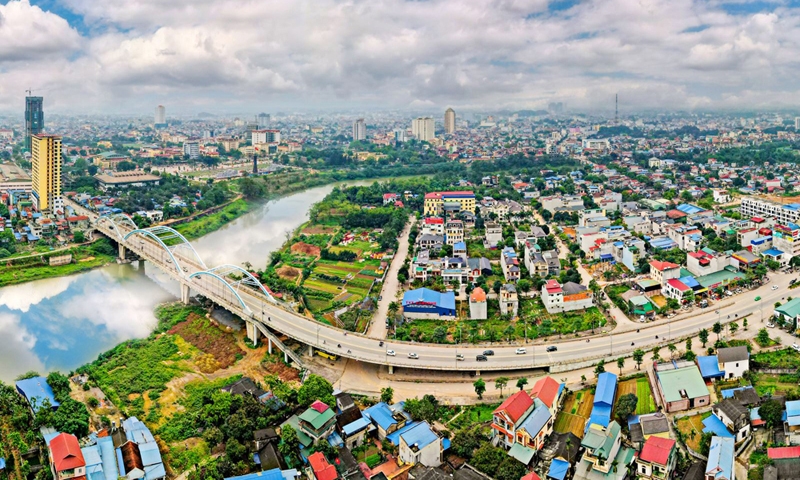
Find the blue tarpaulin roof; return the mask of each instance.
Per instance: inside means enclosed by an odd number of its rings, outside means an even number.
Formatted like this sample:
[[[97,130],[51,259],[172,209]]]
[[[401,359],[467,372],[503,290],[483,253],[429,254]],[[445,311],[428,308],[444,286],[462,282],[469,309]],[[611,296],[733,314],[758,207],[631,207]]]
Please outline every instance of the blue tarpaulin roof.
[[[455,297],[453,292],[440,293],[426,288],[421,288],[406,292],[403,297],[403,306],[410,303],[423,302],[429,302],[434,304],[441,308],[454,310],[456,308],[455,303]]]
[[[387,403],[381,402],[364,410],[363,413],[385,430],[389,430],[387,429],[397,422],[392,416],[392,412]]]
[[[694,289],[697,288],[701,287],[700,283],[693,277],[691,276],[684,276],[679,279],[680,281],[690,288]]]
[[[718,367],[718,359],[716,355],[711,356],[701,356],[697,357],[697,361],[701,374],[704,379],[724,377],[725,373],[724,371],[720,371]]]
[[[748,389],[752,389],[752,387],[750,386],[746,386],[744,387],[740,387],[728,389],[721,390],[721,395],[723,399],[732,398],[733,398],[736,391],[742,391]]]
[[[602,405],[595,405],[592,410],[590,416],[589,420],[586,424],[586,430],[592,424],[596,424],[600,425],[604,427],[608,427],[611,418],[611,414],[612,408],[601,404]]]
[[[34,401],[36,404],[36,408],[41,407],[43,401],[47,398],[50,402],[52,407],[57,407],[61,404],[55,399],[54,394],[45,377],[40,376],[22,380],[16,382],[16,387],[19,393],[23,395],[33,407]]]
[[[283,476],[280,469],[276,468],[274,469],[260,472],[252,473],[245,475],[233,477],[226,477],[225,480],[257,480],[255,479],[264,480],[283,480]]]
[[[780,250],[772,248],[762,252],[762,254],[767,256],[776,257],[780,256],[784,253]]]
[[[399,446],[400,440],[400,436],[407,431],[416,426],[420,422],[416,422],[408,424],[402,428],[386,436],[393,445]]]
[[[714,415],[711,415],[702,421],[704,426],[703,433],[711,433],[716,436],[722,437],[733,438],[733,434],[730,433],[727,428],[724,424],[719,418]]]
[[[366,417],[362,416],[362,417],[346,425],[342,428],[343,432],[347,437],[365,428],[371,424],[370,420]]]
[[[558,480],[564,480],[568,471],[569,471],[570,465],[569,463],[563,460],[559,459],[553,459],[546,477]]]
[[[599,375],[594,400],[594,406],[603,403],[609,406],[613,406],[617,385],[617,377],[615,374],[608,372],[604,372]]]

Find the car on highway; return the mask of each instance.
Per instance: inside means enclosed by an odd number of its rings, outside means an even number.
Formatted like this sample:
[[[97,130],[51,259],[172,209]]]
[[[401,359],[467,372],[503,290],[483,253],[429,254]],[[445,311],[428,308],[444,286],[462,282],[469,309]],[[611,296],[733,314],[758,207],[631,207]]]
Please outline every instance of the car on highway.
[[[796,343],[795,342],[792,346],[793,349],[797,351],[800,351],[800,345],[799,345]]]
[[[520,354],[526,354],[526,349],[524,348],[517,348],[515,353],[519,355]]]
[[[553,352],[557,351],[557,346],[550,346],[545,350],[548,352]]]
[[[459,361],[464,361],[465,359],[464,355],[462,354],[456,354],[456,360]]]
[[[776,326],[772,323],[767,323],[766,326],[768,328],[773,328]]]
[[[478,354],[480,355],[476,355],[476,361],[488,361],[488,359],[486,355]]]
[[[779,287],[778,285],[774,285],[770,288],[773,290],[777,290]]]
[[[396,352],[395,351],[390,349],[386,351],[386,355],[391,356],[395,356],[396,354]]]
[[[408,354],[408,358],[413,359],[417,359],[420,357],[415,353],[412,352]]]
[[[488,356],[492,356],[494,355],[494,351],[492,350],[485,350],[483,353],[483,355]]]

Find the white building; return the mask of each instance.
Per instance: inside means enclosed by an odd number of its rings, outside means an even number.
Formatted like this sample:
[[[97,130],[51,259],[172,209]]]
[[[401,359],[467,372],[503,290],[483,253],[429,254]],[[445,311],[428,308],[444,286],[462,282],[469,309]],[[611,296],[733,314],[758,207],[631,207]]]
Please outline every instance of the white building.
[[[253,130],[251,133],[251,141],[252,145],[275,143],[280,143],[281,139],[280,131],[273,129],[265,129],[261,130]]]
[[[720,371],[724,371],[726,378],[741,378],[745,371],[749,370],[749,353],[746,346],[720,348],[717,352],[718,365]]]
[[[562,286],[555,280],[548,280],[542,287],[541,295],[542,301],[548,313],[558,313],[589,308],[593,306],[593,300],[591,292],[585,286],[577,284],[573,282],[567,282]]]
[[[739,443],[750,435],[751,430],[749,409],[745,407],[738,401],[731,398],[728,398],[713,406],[712,409],[713,414],[734,434],[735,442]]]
[[[488,315],[487,308],[487,299],[485,291],[480,287],[476,287],[471,293],[469,297],[469,301],[470,319],[475,320],[486,320]]]
[[[195,141],[185,141],[183,145],[183,151],[184,155],[189,157],[191,159],[197,159],[199,156],[199,142]]]
[[[427,422],[422,422],[400,434],[399,459],[405,464],[421,464],[428,467],[438,467],[442,462],[442,443],[437,434],[433,432],[430,426]]]
[[[412,135],[419,140],[429,142],[435,138],[435,123],[433,118],[429,117],[418,117],[412,121]]]
[[[353,141],[361,141],[366,139],[366,125],[365,120],[362,118],[357,120],[353,123],[352,130]]]
[[[800,209],[790,204],[785,205],[770,201],[750,197],[746,197],[741,200],[740,211],[741,215],[746,218],[751,217],[773,217],[780,223],[784,224],[789,223],[797,223],[800,219]]]
[[[444,130],[446,134],[451,134],[455,132],[456,115],[454,110],[452,108],[448,108],[445,112],[444,119]]]
[[[720,203],[722,204],[730,202],[731,198],[730,194],[726,190],[722,190],[714,189],[713,192],[713,199],[715,203]]]
[[[154,123],[156,127],[162,126],[166,125],[166,113],[164,105],[158,105],[155,110]]]

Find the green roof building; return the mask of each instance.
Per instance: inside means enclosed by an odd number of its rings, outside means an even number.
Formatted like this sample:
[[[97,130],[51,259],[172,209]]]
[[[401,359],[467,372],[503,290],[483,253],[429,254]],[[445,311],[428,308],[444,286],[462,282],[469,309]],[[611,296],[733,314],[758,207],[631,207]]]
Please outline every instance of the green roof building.
[[[798,317],[800,317],[800,298],[795,298],[776,308],[775,309],[775,314],[780,315],[788,322],[793,322],[794,330],[798,330]]]
[[[697,366],[684,361],[685,366],[676,363],[657,365],[658,391],[667,412],[675,412],[710,405],[710,393]],[[673,364],[680,367],[673,369]]]
[[[633,314],[638,315],[655,315],[655,307],[650,300],[646,297],[642,295],[638,295],[629,299],[629,309]]]

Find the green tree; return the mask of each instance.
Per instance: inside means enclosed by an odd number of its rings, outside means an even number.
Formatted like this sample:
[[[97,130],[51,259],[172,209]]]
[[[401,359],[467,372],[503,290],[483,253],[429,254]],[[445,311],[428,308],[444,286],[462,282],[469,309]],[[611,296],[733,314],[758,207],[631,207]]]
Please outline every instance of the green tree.
[[[708,456],[710,447],[711,440],[713,436],[712,432],[707,432],[702,434],[699,443],[699,452],[701,455]]]
[[[733,337],[736,333],[739,327],[738,323],[734,322],[731,322],[729,325],[729,329],[731,333],[731,334]]]
[[[669,343],[667,347],[670,353],[670,358],[673,359],[674,359],[674,354],[677,350],[677,348],[673,343]]]
[[[432,338],[435,343],[442,343],[446,340],[447,336],[447,332],[444,327],[435,327],[433,334],[432,333]]]
[[[523,390],[528,383],[528,379],[526,378],[521,378],[517,380],[516,385],[519,390]]]
[[[780,425],[782,421],[782,415],[783,409],[780,402],[774,399],[771,399],[764,402],[758,409],[759,416],[764,420],[768,429],[774,428]]]
[[[451,443],[451,448],[453,452],[460,457],[468,459],[472,458],[473,454],[478,447],[480,447],[484,439],[482,434],[480,425],[473,425],[456,432]]]
[[[655,362],[659,362],[661,359],[659,352],[660,352],[660,346],[656,346],[651,350],[652,354],[652,361]]]
[[[319,400],[327,404],[333,408],[335,407],[335,399],[332,394],[333,388],[330,382],[324,378],[312,373],[298,390],[298,402],[303,407],[309,407],[315,400]]]
[[[47,377],[47,383],[53,391],[55,399],[62,402],[69,398],[70,394],[70,382],[67,377],[59,372],[53,371]]]
[[[77,230],[73,232],[73,241],[76,243],[84,243],[85,241],[85,236],[83,231]]]
[[[226,455],[231,462],[237,463],[245,460],[249,457],[249,452],[247,447],[234,438],[231,438],[226,441],[225,450]]]
[[[685,343],[686,350],[687,352],[692,351],[692,339],[688,337]]]
[[[507,337],[507,341],[510,341],[512,336],[515,332],[515,329],[513,325],[508,325],[504,331],[504,335]]]
[[[719,340],[721,332],[722,332],[723,328],[722,324],[718,321],[713,324],[712,328],[713,334],[714,332],[717,336],[717,340]]]
[[[478,378],[473,384],[474,389],[479,399],[482,399],[482,395],[486,390],[486,386],[485,382],[482,378]]]
[[[595,377],[598,378],[600,374],[605,372],[605,361],[601,359],[595,366],[594,373]]]
[[[432,394],[426,394],[420,399],[407,399],[404,406],[405,411],[415,420],[426,421],[433,423],[438,417],[439,402]]]
[[[762,346],[766,346],[769,345],[770,341],[769,333],[767,329],[766,328],[762,328],[758,331],[756,339],[757,343]]]
[[[491,476],[495,475],[501,463],[507,458],[507,454],[501,449],[492,445],[488,442],[484,442],[475,453],[470,464],[481,472]]]
[[[89,432],[89,423],[90,415],[85,405],[70,398],[62,402],[52,417],[53,426],[57,431],[74,435],[79,438],[86,436]]]
[[[296,430],[290,424],[284,424],[281,428],[281,441],[278,447],[281,454],[292,459],[297,459],[300,443]]]
[[[645,352],[641,349],[635,349],[633,353],[633,358],[637,365],[637,370],[640,369],[640,366],[644,358]]]
[[[527,474],[527,469],[522,463],[515,458],[507,456],[499,465],[495,473],[490,475],[498,480],[519,480]]]
[[[704,328],[699,331],[699,339],[702,344],[703,348],[705,348],[708,341],[708,339],[709,333],[707,329]]]
[[[619,357],[616,362],[619,370],[620,372],[620,376],[622,375],[622,371],[624,367],[625,363],[625,358],[623,357]]]
[[[503,389],[507,386],[509,379],[508,377],[498,377],[495,381],[495,388],[500,390],[500,396],[502,399],[503,395]]]
[[[524,279],[520,279],[517,283],[517,287],[523,292],[526,293],[530,291],[532,287],[532,283],[529,279],[523,278]]]
[[[497,280],[493,283],[492,288],[492,290],[496,293],[494,294],[499,294],[500,291],[502,287],[502,283],[498,280]]]
[[[748,320],[746,317],[743,321],[743,328],[746,332],[748,329]]]
[[[638,399],[636,395],[632,393],[629,393],[620,397],[616,404],[616,413],[617,417],[623,425],[627,423],[627,418],[635,412],[637,407]]]
[[[394,391],[391,387],[384,387],[386,388],[381,388],[381,397],[380,395],[381,402],[383,402],[391,405],[392,404]]]

